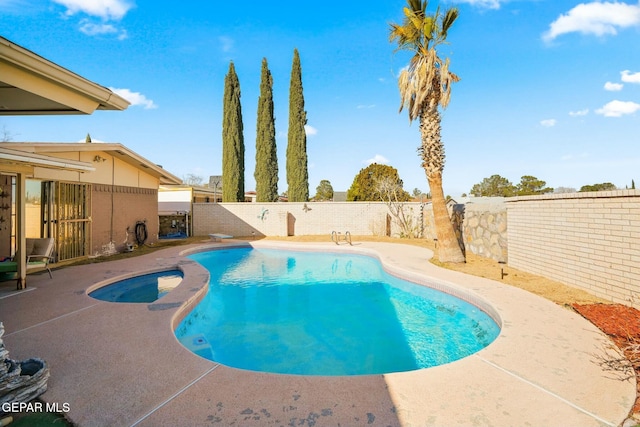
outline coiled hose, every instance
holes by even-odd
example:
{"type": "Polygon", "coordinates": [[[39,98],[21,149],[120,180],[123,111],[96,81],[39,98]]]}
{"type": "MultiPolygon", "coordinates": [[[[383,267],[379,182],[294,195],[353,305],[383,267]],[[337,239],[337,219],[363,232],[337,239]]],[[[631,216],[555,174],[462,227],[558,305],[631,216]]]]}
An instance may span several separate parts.
{"type": "Polygon", "coordinates": [[[143,245],[146,241],[148,237],[147,230],[145,222],[138,221],[136,224],[135,229],[135,235],[138,245],[143,245]]]}

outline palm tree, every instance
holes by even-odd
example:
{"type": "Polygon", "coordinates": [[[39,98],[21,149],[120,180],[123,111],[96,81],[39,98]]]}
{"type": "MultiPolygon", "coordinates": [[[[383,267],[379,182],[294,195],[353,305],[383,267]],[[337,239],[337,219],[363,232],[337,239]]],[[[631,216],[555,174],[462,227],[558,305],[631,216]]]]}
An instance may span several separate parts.
{"type": "Polygon", "coordinates": [[[397,50],[404,50],[413,53],[408,67],[402,70],[398,81],[401,98],[400,111],[407,109],[410,122],[418,118],[421,137],[421,144],[418,149],[430,188],[438,246],[438,254],[440,262],[464,262],[465,258],[457,239],[447,209],[442,184],[442,175],[445,161],[444,146],[441,139],[441,119],[439,107],[446,108],[449,103],[452,83],[459,81],[459,77],[449,70],[449,59],[442,59],[435,48],[445,43],[448,31],[458,16],[458,8],[452,7],[443,12],[438,8],[434,14],[427,14],[428,0],[407,0],[407,5],[404,9],[405,17],[401,25],[391,23],[390,28],[390,41],[398,44],[397,50]]]}

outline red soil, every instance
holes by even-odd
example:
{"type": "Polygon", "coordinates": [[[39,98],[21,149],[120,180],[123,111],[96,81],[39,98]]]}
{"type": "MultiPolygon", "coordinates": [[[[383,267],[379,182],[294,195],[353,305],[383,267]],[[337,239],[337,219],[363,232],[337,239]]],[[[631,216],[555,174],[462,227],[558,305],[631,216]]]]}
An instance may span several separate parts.
{"type": "Polygon", "coordinates": [[[631,363],[636,375],[637,397],[632,413],[636,413],[640,412],[640,311],[634,308],[619,304],[590,304],[586,305],[572,304],[573,308],[584,317],[595,325],[610,337],[631,363]]]}

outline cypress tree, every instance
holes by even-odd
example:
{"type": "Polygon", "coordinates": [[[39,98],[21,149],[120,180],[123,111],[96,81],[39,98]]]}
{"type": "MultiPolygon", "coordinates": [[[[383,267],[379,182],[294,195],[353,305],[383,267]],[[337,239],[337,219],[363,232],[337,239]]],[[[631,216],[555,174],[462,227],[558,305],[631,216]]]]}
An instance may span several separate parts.
{"type": "Polygon", "coordinates": [[[307,122],[304,104],[300,60],[298,50],[294,48],[294,55],[290,81],[289,110],[288,144],[287,149],[286,169],[288,189],[288,200],[292,202],[307,202],[309,197],[307,159],[305,126],[307,122]]]}
{"type": "Polygon", "coordinates": [[[275,126],[273,95],[273,79],[271,73],[268,68],[267,60],[263,57],[262,64],[260,90],[260,94],[258,102],[257,121],[256,152],[256,163],[254,175],[256,183],[257,202],[273,202],[278,200],[278,171],[275,126]]]}
{"type": "Polygon", "coordinates": [[[244,146],[242,116],[240,100],[240,86],[233,62],[230,62],[228,74],[225,77],[225,84],[223,98],[223,113],[222,136],[223,149],[222,164],[223,175],[222,178],[222,196],[223,202],[231,202],[244,201],[244,146]]]}

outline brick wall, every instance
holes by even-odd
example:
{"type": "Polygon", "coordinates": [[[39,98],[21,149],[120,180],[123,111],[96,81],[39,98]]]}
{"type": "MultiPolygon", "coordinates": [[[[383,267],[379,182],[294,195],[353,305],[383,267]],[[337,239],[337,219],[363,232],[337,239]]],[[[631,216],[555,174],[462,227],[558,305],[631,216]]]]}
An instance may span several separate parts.
{"type": "Polygon", "coordinates": [[[103,246],[113,241],[116,250],[120,251],[124,250],[128,226],[130,231],[129,243],[135,243],[135,226],[137,221],[146,220],[148,238],[146,243],[157,242],[159,228],[158,215],[158,197],[156,189],[141,188],[96,184],[92,185],[92,243],[89,254],[103,253],[103,246]],[[113,211],[113,221],[110,219],[113,211]]]}
{"type": "Polygon", "coordinates": [[[508,236],[508,262],[510,266],[584,289],[595,295],[616,302],[640,306],[640,190],[620,190],[608,192],[563,194],[512,198],[507,200],[508,236]]]}

